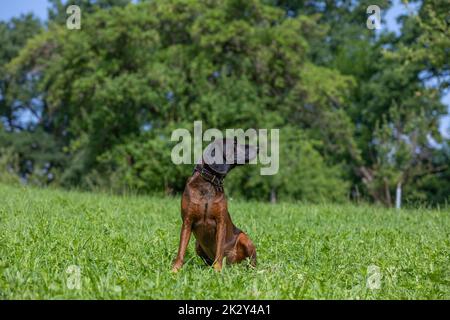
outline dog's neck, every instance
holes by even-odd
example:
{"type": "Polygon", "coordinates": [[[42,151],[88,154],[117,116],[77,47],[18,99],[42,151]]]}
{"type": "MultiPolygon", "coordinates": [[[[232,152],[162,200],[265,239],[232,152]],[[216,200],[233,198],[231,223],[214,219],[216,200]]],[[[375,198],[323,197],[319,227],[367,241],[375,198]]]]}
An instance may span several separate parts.
{"type": "Polygon", "coordinates": [[[222,192],[223,194],[223,179],[225,178],[224,174],[223,176],[216,173],[212,170],[206,165],[202,163],[196,165],[194,169],[193,176],[198,176],[198,179],[200,179],[207,183],[211,184],[215,189],[218,192],[222,192]]]}
{"type": "Polygon", "coordinates": [[[185,192],[191,202],[202,205],[206,202],[214,201],[214,203],[219,202],[224,200],[225,196],[224,191],[218,191],[214,185],[202,177],[199,172],[194,172],[193,176],[189,178],[187,183],[185,192]]]}

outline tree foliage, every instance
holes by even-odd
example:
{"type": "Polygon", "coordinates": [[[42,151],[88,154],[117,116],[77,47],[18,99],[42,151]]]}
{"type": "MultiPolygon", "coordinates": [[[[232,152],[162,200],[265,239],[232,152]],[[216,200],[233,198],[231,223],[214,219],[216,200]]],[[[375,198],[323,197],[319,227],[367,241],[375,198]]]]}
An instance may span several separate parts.
{"type": "MultiPolygon", "coordinates": [[[[418,15],[405,18],[402,35],[383,33],[378,35],[365,27],[367,0],[352,4],[346,1],[257,1],[155,0],[132,4],[127,1],[79,1],[83,11],[82,30],[67,30],[63,22],[65,7],[61,1],[53,1],[47,30],[34,36],[13,60],[5,61],[15,100],[25,102],[41,119],[37,127],[55,141],[53,155],[65,154],[50,161],[59,171],[57,181],[63,185],[113,189],[116,193],[131,189],[141,192],[180,192],[192,166],[174,166],[170,161],[171,131],[176,128],[192,129],[193,121],[202,120],[204,128],[281,128],[280,173],[272,177],[259,176],[257,167],[242,168],[229,176],[230,193],[256,199],[293,199],[316,201],[364,197],[389,205],[393,204],[392,195],[398,184],[404,185],[407,198],[413,200],[427,198],[426,180],[436,186],[435,177],[447,169],[439,150],[434,148],[429,139],[445,143],[438,130],[438,122],[445,109],[439,100],[445,86],[431,87],[424,82],[424,73],[445,78],[449,68],[445,57],[447,22],[442,23],[444,3],[437,0],[425,2],[418,15]]],[[[378,1],[382,8],[388,8],[388,1],[378,1]]],[[[434,202],[445,202],[445,191],[442,197],[434,202]]]]}

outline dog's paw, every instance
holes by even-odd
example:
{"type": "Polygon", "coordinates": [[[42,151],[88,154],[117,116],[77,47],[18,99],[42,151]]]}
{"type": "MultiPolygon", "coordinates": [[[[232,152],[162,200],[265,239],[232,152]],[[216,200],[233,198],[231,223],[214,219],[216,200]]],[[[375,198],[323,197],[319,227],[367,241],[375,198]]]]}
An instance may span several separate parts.
{"type": "Polygon", "coordinates": [[[216,272],[221,272],[222,270],[222,264],[218,263],[214,263],[213,267],[216,272]]]}
{"type": "Polygon", "coordinates": [[[171,271],[172,274],[175,274],[179,272],[181,268],[179,268],[173,267],[171,271]]]}
{"type": "Polygon", "coordinates": [[[173,273],[178,273],[180,270],[182,266],[179,264],[174,264],[171,271],[173,273]]]}

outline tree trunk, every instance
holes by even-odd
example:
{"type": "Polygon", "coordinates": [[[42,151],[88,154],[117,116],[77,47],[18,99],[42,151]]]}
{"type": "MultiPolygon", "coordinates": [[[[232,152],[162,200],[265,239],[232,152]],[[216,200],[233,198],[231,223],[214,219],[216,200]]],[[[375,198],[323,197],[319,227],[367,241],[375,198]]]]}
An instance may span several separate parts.
{"type": "Polygon", "coordinates": [[[400,209],[401,207],[402,188],[402,182],[398,182],[397,184],[396,191],[396,209],[400,209]]]}
{"type": "Polygon", "coordinates": [[[270,202],[273,204],[275,204],[277,201],[275,188],[272,188],[271,191],[270,198],[270,202]]]}
{"type": "Polygon", "coordinates": [[[355,185],[354,192],[354,200],[357,202],[355,203],[359,203],[360,201],[360,194],[358,186],[359,185],[355,185]]]}
{"type": "Polygon", "coordinates": [[[385,178],[384,181],[385,197],[385,202],[388,207],[392,207],[392,202],[389,187],[388,181],[385,178]]]}

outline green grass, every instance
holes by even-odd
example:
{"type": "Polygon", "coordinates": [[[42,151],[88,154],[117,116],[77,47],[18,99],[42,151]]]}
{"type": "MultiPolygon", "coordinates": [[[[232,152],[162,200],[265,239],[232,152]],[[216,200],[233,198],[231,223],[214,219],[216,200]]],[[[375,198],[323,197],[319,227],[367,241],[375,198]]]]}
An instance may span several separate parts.
{"type": "Polygon", "coordinates": [[[217,273],[203,264],[195,254],[191,239],[184,268],[177,274],[170,274],[171,262],[177,251],[180,225],[179,199],[142,197],[118,197],[106,195],[0,186],[0,299],[7,299],[220,299],[450,299],[450,214],[448,209],[434,210],[404,210],[400,212],[370,206],[283,204],[275,205],[229,201],[230,211],[236,225],[247,232],[257,247],[258,266],[255,271],[245,265],[227,266],[222,273],[217,273]],[[82,288],[69,290],[67,268],[72,265],[80,266],[82,288]],[[368,269],[372,265],[379,266],[381,273],[381,288],[372,290],[367,287],[368,269]]]}

